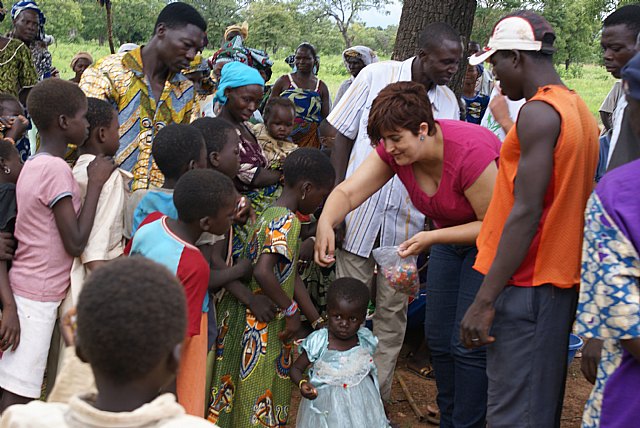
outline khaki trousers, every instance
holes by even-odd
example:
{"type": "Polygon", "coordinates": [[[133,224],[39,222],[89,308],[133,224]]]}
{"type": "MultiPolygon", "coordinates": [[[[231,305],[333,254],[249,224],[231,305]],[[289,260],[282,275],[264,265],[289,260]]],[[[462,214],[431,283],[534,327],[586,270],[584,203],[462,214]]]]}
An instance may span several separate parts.
{"type": "MultiPolygon", "coordinates": [[[[378,339],[378,346],[373,358],[377,368],[381,396],[384,401],[389,401],[391,397],[391,389],[396,362],[403,343],[406,328],[407,318],[408,296],[402,293],[396,292],[381,275],[377,275],[376,311],[373,317],[373,333],[378,339]]],[[[360,280],[370,288],[374,274],[375,261],[372,256],[365,258],[346,251],[336,249],[336,278],[350,277],[360,280]]]]}

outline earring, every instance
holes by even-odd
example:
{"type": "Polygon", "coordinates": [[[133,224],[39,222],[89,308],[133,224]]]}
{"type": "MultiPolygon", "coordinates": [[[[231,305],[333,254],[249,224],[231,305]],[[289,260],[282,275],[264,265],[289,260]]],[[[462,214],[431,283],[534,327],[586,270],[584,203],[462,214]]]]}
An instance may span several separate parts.
{"type": "Polygon", "coordinates": [[[306,196],[306,192],[304,193],[303,194],[301,198],[303,200],[304,200],[306,196]]]}
{"type": "Polygon", "coordinates": [[[4,166],[3,172],[8,175],[9,174],[11,173],[11,169],[7,166],[4,166]]]}
{"type": "Polygon", "coordinates": [[[421,135],[419,139],[420,141],[424,141],[425,140],[425,136],[423,135],[421,135]]]}

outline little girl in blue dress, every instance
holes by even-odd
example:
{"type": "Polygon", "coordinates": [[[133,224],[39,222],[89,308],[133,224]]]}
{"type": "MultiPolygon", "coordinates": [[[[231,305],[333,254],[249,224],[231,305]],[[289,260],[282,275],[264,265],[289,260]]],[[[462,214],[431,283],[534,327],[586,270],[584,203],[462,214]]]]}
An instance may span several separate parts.
{"type": "Polygon", "coordinates": [[[373,356],[378,341],[369,330],[363,327],[369,298],[368,288],[361,282],[352,278],[342,278],[332,282],[327,294],[327,327],[314,332],[303,341],[300,347],[300,355],[291,368],[291,380],[299,386],[302,398],[298,412],[296,426],[300,428],[332,427],[355,428],[385,428],[389,427],[381,399],[373,356]],[[304,377],[304,372],[310,364],[309,378],[304,377]]]}

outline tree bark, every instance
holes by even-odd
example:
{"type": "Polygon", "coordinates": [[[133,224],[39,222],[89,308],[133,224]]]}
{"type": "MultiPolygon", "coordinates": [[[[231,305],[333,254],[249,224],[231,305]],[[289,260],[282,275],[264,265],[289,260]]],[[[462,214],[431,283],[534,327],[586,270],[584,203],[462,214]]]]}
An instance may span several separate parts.
{"type": "MultiPolygon", "coordinates": [[[[471,34],[477,2],[476,0],[404,0],[402,12],[392,59],[403,60],[417,54],[419,49],[418,44],[419,33],[429,24],[436,22],[446,22],[462,34],[463,50],[466,54],[467,43],[471,34]]],[[[466,55],[461,62],[459,70],[449,84],[456,94],[460,94],[467,62],[466,55]]]]}
{"type": "Polygon", "coordinates": [[[105,5],[107,22],[107,26],[108,40],[111,53],[113,54],[115,53],[115,49],[113,41],[112,19],[111,6],[111,1],[107,1],[105,5]]]}

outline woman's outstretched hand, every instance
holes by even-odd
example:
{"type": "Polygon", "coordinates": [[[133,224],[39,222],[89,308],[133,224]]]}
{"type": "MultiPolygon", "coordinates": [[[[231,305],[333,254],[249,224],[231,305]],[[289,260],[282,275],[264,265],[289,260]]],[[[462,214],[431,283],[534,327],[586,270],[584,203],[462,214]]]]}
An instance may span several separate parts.
{"type": "Polygon", "coordinates": [[[431,239],[431,233],[428,231],[423,231],[418,233],[408,240],[399,245],[398,250],[399,255],[403,258],[414,255],[418,255],[426,251],[433,245],[433,241],[431,239]]]}
{"type": "Polygon", "coordinates": [[[321,217],[318,222],[316,232],[316,239],[314,249],[314,260],[320,267],[327,267],[331,265],[335,262],[335,233],[331,225],[324,222],[321,217]]]}

